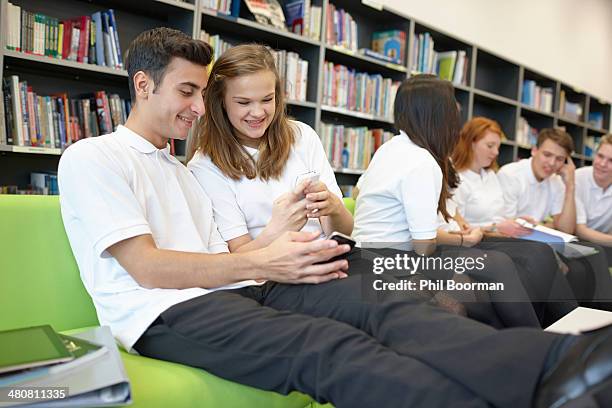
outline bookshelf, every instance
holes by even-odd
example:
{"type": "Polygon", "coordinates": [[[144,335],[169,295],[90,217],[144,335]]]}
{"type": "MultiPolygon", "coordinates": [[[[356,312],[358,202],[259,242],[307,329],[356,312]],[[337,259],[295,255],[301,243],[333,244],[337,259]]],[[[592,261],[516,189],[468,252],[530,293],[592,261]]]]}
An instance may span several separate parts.
{"type": "MultiPolygon", "coordinates": [[[[563,82],[422,22],[395,12],[374,1],[328,0],[311,0],[309,4],[321,8],[320,36],[315,38],[260,24],[254,20],[243,0],[238,15],[232,16],[204,7],[204,0],[134,0],[128,3],[117,0],[12,0],[11,3],[30,11],[61,19],[74,17],[112,8],[115,12],[121,50],[125,51],[133,38],[142,31],[157,26],[171,26],[199,39],[201,29],[232,44],[254,41],[268,45],[274,49],[297,53],[300,58],[308,62],[308,77],[305,101],[288,100],[287,108],[290,115],[310,125],[320,133],[323,124],[395,131],[391,117],[326,102],[325,65],[342,66],[353,72],[397,83],[417,71],[421,40],[427,35],[433,53],[455,53],[464,55],[463,75],[454,84],[463,122],[480,115],[489,117],[499,122],[508,138],[501,143],[499,162],[504,164],[530,155],[529,129],[563,126],[573,138],[576,146],[574,160],[578,167],[592,163],[592,148],[598,138],[611,130],[611,103],[589,94],[563,82]],[[391,62],[360,53],[359,49],[370,48],[374,32],[390,30],[404,31],[405,35],[403,59],[391,62]],[[328,11],[336,9],[349,13],[357,28],[353,42],[349,47],[327,41],[333,21],[326,18],[328,11]]],[[[103,90],[128,98],[127,74],[124,70],[24,53],[6,49],[7,0],[0,0],[0,75],[4,78],[17,75],[42,96],[62,92],[75,96],[103,90]]],[[[22,188],[28,184],[30,171],[55,171],[63,149],[0,144],[0,185],[18,185],[22,188]]],[[[354,184],[364,169],[334,166],[339,184],[354,184]]],[[[6,140],[4,101],[0,98],[0,140],[6,140]]],[[[184,160],[185,143],[176,143],[176,156],[184,160]]],[[[279,0],[283,5],[290,0],[279,0]]]]}

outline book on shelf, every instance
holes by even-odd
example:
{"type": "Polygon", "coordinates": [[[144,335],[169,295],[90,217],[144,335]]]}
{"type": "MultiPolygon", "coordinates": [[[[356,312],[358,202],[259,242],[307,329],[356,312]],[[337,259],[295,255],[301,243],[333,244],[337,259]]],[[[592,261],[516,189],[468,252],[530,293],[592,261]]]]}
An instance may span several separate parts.
{"type": "Polygon", "coordinates": [[[44,96],[38,95],[26,81],[20,81],[16,74],[3,79],[3,89],[5,104],[5,126],[8,145],[55,148],[63,148],[72,143],[84,138],[112,132],[120,124],[124,124],[131,108],[131,101],[122,99],[116,94],[108,94],[104,91],[98,91],[93,94],[83,95],[77,98],[69,98],[66,93],[60,93],[44,96]]]}
{"type": "Polygon", "coordinates": [[[59,195],[59,191],[57,177],[57,173],[32,172],[30,175],[30,189],[36,193],[34,194],[45,195],[59,195]]]}
{"type": "Polygon", "coordinates": [[[341,185],[337,186],[339,187],[342,193],[343,197],[353,197],[354,189],[355,189],[355,185],[341,185]]]}
{"type": "Polygon", "coordinates": [[[585,155],[588,159],[593,157],[599,143],[600,137],[601,136],[587,135],[585,139],[584,146],[585,155]]]}
{"type": "Polygon", "coordinates": [[[375,51],[371,49],[364,48],[360,48],[358,51],[361,55],[376,59],[382,62],[395,64],[399,64],[399,62],[395,59],[375,51]]]}
{"type": "Polygon", "coordinates": [[[530,126],[528,122],[524,117],[520,117],[517,129],[516,136],[516,141],[519,145],[528,146],[534,146],[537,144],[537,140],[539,132],[539,130],[535,128],[530,126]]]}
{"type": "Polygon", "coordinates": [[[231,15],[237,17],[239,12],[240,0],[202,0],[201,6],[208,9],[216,11],[222,14],[231,15]],[[238,5],[238,12],[235,14],[233,14],[233,8],[235,7],[235,3],[239,4],[238,5]]]}
{"type": "Polygon", "coordinates": [[[350,111],[364,113],[392,121],[393,103],[400,83],[389,78],[384,78],[381,74],[370,75],[366,73],[360,73],[343,65],[335,64],[325,61],[323,69],[323,93],[322,104],[330,106],[345,109],[350,111]]]}
{"type": "Polygon", "coordinates": [[[534,80],[524,80],[522,90],[521,102],[526,105],[552,114],[553,104],[553,88],[540,87],[534,80]]]}
{"type": "Polygon", "coordinates": [[[327,28],[326,33],[326,44],[335,45],[351,51],[358,52],[358,27],[351,14],[342,9],[336,9],[335,4],[329,3],[327,8],[326,17],[327,28]]]}
{"type": "Polygon", "coordinates": [[[220,35],[212,35],[205,31],[201,29],[199,39],[209,44],[213,49],[213,55],[212,62],[216,61],[225,51],[231,48],[232,44],[225,40],[220,37],[220,35]]]}
{"type": "Polygon", "coordinates": [[[37,13],[31,12],[19,6],[8,3],[7,36],[7,49],[42,56],[121,69],[123,64],[115,15],[113,9],[95,12],[91,15],[84,15],[70,18],[60,19],[37,13]]]}
{"type": "Polygon", "coordinates": [[[582,117],[583,112],[583,108],[581,103],[575,103],[567,100],[567,96],[565,91],[561,90],[559,95],[560,101],[559,107],[561,116],[570,120],[576,121],[580,121],[582,117]]]}
{"type": "Polygon", "coordinates": [[[412,56],[410,67],[411,72],[416,73],[434,74],[457,85],[466,85],[468,76],[469,62],[466,50],[454,50],[439,52],[435,50],[435,42],[429,32],[425,32],[417,35],[413,45],[412,56]]]}
{"type": "Polygon", "coordinates": [[[370,129],[364,126],[360,127],[352,127],[341,125],[322,123],[320,137],[325,151],[330,162],[334,168],[344,168],[356,170],[366,169],[374,153],[382,144],[390,139],[394,135],[380,128],[370,129]]]}
{"type": "Polygon", "coordinates": [[[277,50],[269,49],[274,58],[276,67],[280,77],[285,86],[285,95],[286,99],[296,101],[306,101],[307,94],[308,74],[308,61],[300,58],[299,54],[290,51],[282,50],[277,50]]]}
{"type": "Polygon", "coordinates": [[[372,34],[372,50],[377,53],[385,56],[391,59],[391,62],[401,65],[405,62],[406,36],[406,32],[399,30],[386,30],[384,31],[377,31],[372,34]]]}
{"type": "Polygon", "coordinates": [[[275,28],[282,31],[287,31],[283,10],[277,0],[244,0],[245,3],[248,9],[253,15],[256,21],[261,24],[274,27],[275,28]]]}
{"type": "Polygon", "coordinates": [[[589,112],[588,117],[588,124],[596,128],[603,129],[604,125],[604,116],[603,112],[599,112],[595,111],[593,112],[589,112]]]}

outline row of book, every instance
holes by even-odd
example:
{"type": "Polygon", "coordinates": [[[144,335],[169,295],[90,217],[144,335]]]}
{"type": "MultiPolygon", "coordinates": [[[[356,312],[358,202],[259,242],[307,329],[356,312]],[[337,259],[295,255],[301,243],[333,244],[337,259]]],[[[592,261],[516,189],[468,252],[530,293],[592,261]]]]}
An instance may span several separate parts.
{"type": "Polygon", "coordinates": [[[540,87],[534,80],[523,80],[521,103],[552,114],[553,106],[554,92],[552,88],[546,87],[540,87]]]}
{"type": "MultiPolygon", "coordinates": [[[[306,101],[307,94],[308,74],[308,70],[309,64],[307,60],[301,59],[298,53],[282,50],[277,50],[269,49],[274,58],[277,69],[285,88],[285,96],[288,100],[301,101],[306,101]]],[[[219,58],[223,52],[232,47],[233,45],[218,35],[211,35],[203,30],[200,33],[200,39],[210,44],[214,49],[213,61],[219,58]]]]}
{"type": "Polygon", "coordinates": [[[320,134],[321,140],[328,159],[334,168],[361,169],[366,169],[369,164],[372,157],[377,149],[385,142],[391,139],[393,134],[382,129],[370,129],[366,127],[352,127],[341,125],[322,123],[320,134]]]}
{"type": "Polygon", "coordinates": [[[7,34],[7,40],[6,47],[11,50],[55,58],[116,68],[122,68],[123,64],[114,10],[99,11],[93,14],[60,20],[40,13],[35,13],[25,10],[19,6],[8,3],[7,34]]]}
{"type": "Polygon", "coordinates": [[[516,134],[516,142],[521,145],[526,146],[535,146],[537,143],[537,141],[539,130],[529,125],[528,121],[524,117],[520,117],[516,134]]]}
{"type": "Polygon", "coordinates": [[[131,108],[131,102],[120,98],[117,94],[108,94],[104,91],[98,91],[91,95],[86,95],[75,98],[69,98],[67,93],[59,93],[48,96],[37,95],[27,81],[20,81],[18,76],[13,75],[3,80],[3,88],[5,112],[6,140],[1,140],[3,144],[22,146],[33,146],[51,148],[62,148],[83,138],[96,136],[111,132],[120,124],[124,124],[131,108]]]}
{"type": "Polygon", "coordinates": [[[205,31],[206,30],[201,30],[199,39],[209,44],[213,49],[213,62],[217,60],[225,51],[232,47],[232,44],[225,40],[220,37],[220,35],[212,35],[205,31]]]}
{"type": "Polygon", "coordinates": [[[302,101],[306,101],[308,80],[308,70],[309,64],[307,60],[301,59],[298,53],[282,50],[270,50],[273,55],[277,69],[282,81],[285,85],[285,97],[287,100],[302,101]]]}
{"type": "Polygon", "coordinates": [[[411,72],[425,73],[437,75],[442,79],[447,80],[459,85],[466,85],[469,71],[469,61],[468,56],[465,50],[457,50],[437,52],[434,47],[434,41],[430,33],[427,32],[419,34],[413,44],[412,60],[410,67],[411,72]]]}
{"type": "Polygon", "coordinates": [[[351,15],[343,9],[338,9],[331,3],[329,3],[326,12],[326,27],[325,40],[327,44],[340,46],[340,47],[357,52],[358,50],[358,28],[357,24],[351,15]]]}
{"type": "Polygon", "coordinates": [[[345,66],[331,63],[326,61],[324,65],[322,104],[372,115],[389,120],[393,120],[393,105],[400,83],[389,78],[385,78],[379,74],[373,75],[358,72],[345,66]]]}
{"type": "Polygon", "coordinates": [[[565,91],[561,89],[559,97],[559,114],[564,117],[571,120],[576,121],[581,121],[583,113],[583,108],[581,103],[577,103],[571,102],[567,100],[565,91]]]}

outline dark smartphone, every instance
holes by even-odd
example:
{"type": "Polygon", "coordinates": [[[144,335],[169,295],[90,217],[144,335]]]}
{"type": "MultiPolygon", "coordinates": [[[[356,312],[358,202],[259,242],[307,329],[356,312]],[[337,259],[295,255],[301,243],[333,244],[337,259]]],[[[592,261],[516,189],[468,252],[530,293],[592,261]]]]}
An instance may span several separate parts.
{"type": "Polygon", "coordinates": [[[332,262],[343,259],[347,259],[350,253],[353,249],[355,247],[356,243],[352,238],[346,235],[339,232],[333,232],[327,239],[333,240],[337,241],[340,246],[345,244],[350,246],[350,250],[347,252],[338,256],[334,257],[324,263],[332,262]]]}

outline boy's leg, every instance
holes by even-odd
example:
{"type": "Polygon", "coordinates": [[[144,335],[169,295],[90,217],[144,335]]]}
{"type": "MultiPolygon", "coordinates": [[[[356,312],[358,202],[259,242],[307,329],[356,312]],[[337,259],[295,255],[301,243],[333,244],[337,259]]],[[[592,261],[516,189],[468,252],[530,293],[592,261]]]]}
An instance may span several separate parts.
{"type": "Polygon", "coordinates": [[[550,350],[554,348],[562,337],[532,329],[511,329],[499,331],[481,323],[448,313],[439,308],[424,304],[421,297],[409,291],[381,291],[373,293],[371,288],[374,279],[381,279],[388,282],[398,281],[392,277],[362,273],[319,285],[291,285],[271,284],[263,304],[278,309],[338,320],[361,329],[400,355],[414,358],[465,387],[494,406],[505,407],[529,406],[537,383],[550,350]]]}
{"type": "MultiPolygon", "coordinates": [[[[276,310],[259,304],[274,283],[263,287],[253,287],[230,291],[221,291],[199,297],[174,306],[164,312],[135,345],[135,349],[143,355],[202,368],[218,376],[244,384],[285,394],[297,390],[310,395],[320,402],[330,401],[337,407],[446,407],[451,406],[484,407],[488,404],[458,382],[453,381],[418,359],[401,355],[383,345],[366,333],[347,324],[327,318],[276,310]]],[[[288,290],[285,295],[291,296],[288,290]]]]}
{"type": "Polygon", "coordinates": [[[533,303],[543,327],[546,327],[576,308],[577,304],[574,294],[566,278],[560,270],[553,249],[547,244],[510,238],[494,238],[488,237],[479,244],[478,248],[488,250],[495,250],[504,253],[510,257],[514,263],[521,281],[533,303]]]}

